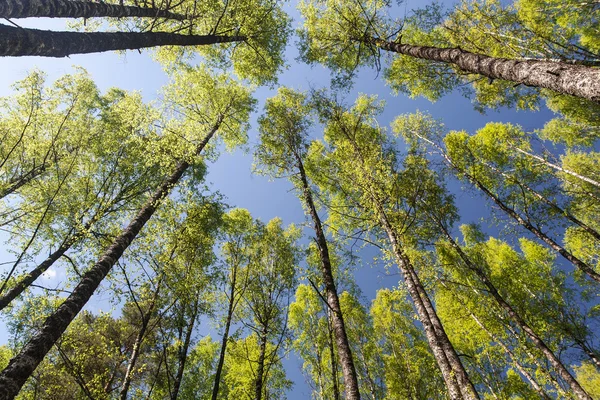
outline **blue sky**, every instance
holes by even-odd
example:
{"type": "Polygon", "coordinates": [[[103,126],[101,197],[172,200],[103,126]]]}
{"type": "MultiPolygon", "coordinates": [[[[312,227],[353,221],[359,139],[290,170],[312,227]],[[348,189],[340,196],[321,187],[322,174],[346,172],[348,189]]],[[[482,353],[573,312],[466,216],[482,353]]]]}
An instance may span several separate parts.
{"type": "MultiPolygon", "coordinates": [[[[74,65],[85,67],[102,91],[114,86],[124,89],[140,91],[148,102],[155,99],[161,86],[167,82],[167,77],[158,64],[152,61],[146,52],[129,51],[124,56],[113,53],[78,55],[63,59],[45,59],[37,57],[5,58],[0,59],[0,96],[9,95],[11,83],[23,78],[35,67],[43,70],[51,81],[67,73],[72,73],[74,65]]],[[[212,183],[211,187],[225,195],[228,205],[249,209],[253,216],[266,221],[277,216],[282,218],[285,223],[304,223],[305,218],[298,200],[291,191],[291,185],[284,180],[270,181],[263,177],[251,174],[252,155],[241,151],[233,153],[223,153],[216,163],[209,165],[208,181],[212,183]]],[[[449,129],[463,129],[473,132],[490,121],[518,123],[528,130],[541,127],[552,115],[545,109],[536,113],[509,110],[491,111],[485,116],[474,111],[470,101],[457,94],[452,94],[433,104],[424,99],[410,99],[404,96],[393,96],[375,71],[367,70],[360,73],[352,90],[347,96],[348,102],[352,102],[358,93],[377,94],[388,103],[379,123],[386,127],[399,114],[413,112],[417,110],[426,111],[443,120],[449,129]]],[[[297,53],[291,45],[287,52],[289,67],[280,77],[280,84],[307,91],[310,87],[328,87],[330,77],[327,71],[320,66],[312,67],[296,62],[297,53]]],[[[356,278],[366,299],[372,299],[377,288],[394,286],[400,277],[395,274],[388,276],[381,267],[369,268],[370,260],[366,259],[361,269],[356,272],[356,278]]],[[[485,202],[469,193],[461,192],[459,184],[454,183],[451,188],[457,195],[456,201],[462,212],[462,223],[476,222],[487,215],[485,202]]],[[[290,378],[296,381],[294,389],[289,395],[289,399],[303,399],[308,397],[308,388],[301,383],[303,379],[299,372],[300,361],[292,357],[285,362],[290,378]]],[[[60,29],[63,25],[62,21],[35,20],[31,21],[19,21],[20,25],[41,28],[60,29]]],[[[261,89],[255,94],[259,100],[259,113],[265,99],[274,94],[275,90],[261,89]]],[[[249,134],[251,145],[255,145],[258,137],[255,122],[249,134]]],[[[0,343],[5,342],[5,330],[0,325],[0,343]]],[[[7,254],[0,247],[0,256],[3,260],[7,254]]],[[[308,236],[312,233],[309,228],[304,231],[308,236]]],[[[92,309],[102,303],[97,300],[92,309]]],[[[61,279],[60,275],[47,280],[61,279]]],[[[314,132],[315,137],[321,136],[319,132],[314,132]]]]}

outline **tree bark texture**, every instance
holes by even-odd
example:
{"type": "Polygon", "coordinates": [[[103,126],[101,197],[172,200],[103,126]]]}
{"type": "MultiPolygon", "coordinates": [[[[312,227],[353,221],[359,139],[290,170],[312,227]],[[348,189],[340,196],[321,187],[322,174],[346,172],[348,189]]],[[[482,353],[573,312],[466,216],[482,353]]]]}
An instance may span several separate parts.
{"type": "Polygon", "coordinates": [[[315,206],[302,161],[299,156],[296,156],[296,160],[299,171],[302,184],[302,196],[313,222],[313,227],[315,231],[317,245],[321,262],[321,271],[326,293],[327,305],[332,311],[332,319],[333,329],[344,380],[345,394],[345,398],[349,400],[360,400],[359,386],[351,350],[347,335],[338,295],[333,276],[327,241],[322,228],[322,224],[315,206]]]}
{"type": "MultiPolygon", "coordinates": [[[[189,166],[188,162],[180,161],[170,176],[164,180],[128,225],[99,259],[83,276],[81,280],[68,297],[59,307],[56,311],[47,318],[39,332],[33,336],[18,355],[11,359],[8,365],[0,374],[0,400],[14,399],[26,381],[76,316],[83,308],[106,276],[146,223],[152,216],[161,202],[178,182],[189,166]]],[[[219,128],[222,118],[220,118],[198,146],[196,150],[199,154],[219,128]]]]}
{"type": "MultiPolygon", "coordinates": [[[[382,226],[386,232],[396,258],[399,267],[405,279],[407,288],[415,306],[419,319],[423,326],[427,340],[438,365],[447,388],[449,397],[453,400],[468,399],[477,399],[479,398],[474,388],[472,390],[474,394],[465,396],[463,392],[467,389],[466,385],[473,386],[467,376],[468,383],[457,381],[458,377],[453,369],[456,367],[451,364],[446,353],[448,347],[453,348],[449,341],[445,347],[442,342],[443,337],[448,340],[447,335],[440,338],[438,329],[437,333],[430,317],[430,314],[424,304],[422,296],[417,288],[418,282],[414,281],[411,271],[412,267],[410,261],[404,254],[389,223],[382,217],[382,226]]],[[[460,367],[464,372],[464,368],[459,360],[460,367]]],[[[422,292],[426,294],[422,287],[422,292]]]]}
{"type": "Polygon", "coordinates": [[[255,393],[254,400],[261,400],[262,396],[264,380],[264,367],[266,355],[267,337],[268,333],[266,328],[266,326],[260,334],[259,343],[260,348],[259,351],[259,357],[257,363],[256,376],[254,384],[255,393]]]}
{"type": "Polygon", "coordinates": [[[232,273],[232,279],[230,291],[230,295],[228,308],[225,326],[223,334],[218,363],[216,369],[211,400],[217,400],[218,396],[222,370],[223,368],[225,355],[229,337],[229,332],[232,320],[235,302],[235,294],[237,279],[237,272],[238,270],[237,265],[234,265],[232,273]]]}
{"type": "Polygon", "coordinates": [[[89,33],[77,32],[60,32],[20,28],[0,24],[0,56],[29,56],[64,57],[74,54],[83,54],[119,50],[138,49],[168,45],[181,46],[195,46],[244,41],[246,38],[242,36],[188,35],[183,35],[161,32],[150,32],[144,33],[130,32],[93,32],[89,33]]]}
{"type": "Polygon", "coordinates": [[[14,18],[42,17],[57,18],[74,18],[113,17],[158,17],[182,21],[186,19],[186,16],[159,9],[128,6],[91,1],[61,0],[3,0],[0,4],[0,17],[9,19],[14,18]]]}
{"type": "Polygon", "coordinates": [[[411,45],[385,41],[380,39],[370,38],[367,42],[383,50],[422,59],[452,64],[465,72],[482,75],[491,79],[499,79],[529,86],[549,89],[559,93],[571,95],[600,103],[600,69],[598,68],[560,62],[531,60],[518,60],[492,57],[463,50],[459,48],[443,48],[411,45]]]}

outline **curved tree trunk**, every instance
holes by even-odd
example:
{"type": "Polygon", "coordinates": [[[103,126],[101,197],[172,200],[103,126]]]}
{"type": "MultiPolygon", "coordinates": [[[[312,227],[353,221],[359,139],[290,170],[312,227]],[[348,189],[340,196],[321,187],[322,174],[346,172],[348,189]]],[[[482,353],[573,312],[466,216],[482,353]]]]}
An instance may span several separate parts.
{"type": "Polygon", "coordinates": [[[443,48],[412,45],[386,41],[376,38],[367,38],[358,40],[368,43],[384,50],[422,59],[446,63],[454,65],[464,72],[482,75],[491,79],[499,79],[529,86],[549,89],[559,93],[571,95],[600,103],[600,69],[598,68],[559,62],[532,60],[518,60],[492,57],[463,50],[459,48],[443,48]]]}
{"type": "Polygon", "coordinates": [[[0,56],[30,56],[65,57],[74,54],[81,54],[120,50],[137,49],[169,45],[180,46],[195,46],[231,42],[240,42],[247,39],[243,36],[187,35],[183,35],[161,32],[136,33],[116,32],[94,32],[90,33],[70,32],[60,32],[20,28],[0,24],[0,56]]]}
{"type": "Polygon", "coordinates": [[[307,179],[302,160],[296,154],[296,162],[302,184],[302,196],[311,217],[316,236],[316,241],[321,262],[321,271],[326,293],[327,305],[332,311],[332,321],[334,334],[336,341],[344,381],[345,393],[345,398],[349,400],[360,400],[359,386],[350,346],[347,335],[340,304],[333,276],[327,241],[322,228],[322,224],[315,207],[311,191],[307,179]]]}
{"type": "Polygon", "coordinates": [[[0,18],[19,18],[38,17],[61,18],[77,18],[81,17],[85,18],[100,17],[158,17],[182,21],[186,19],[186,16],[159,9],[128,6],[91,1],[63,0],[3,0],[0,4],[0,18]]]}
{"type": "MultiPolygon", "coordinates": [[[[179,181],[190,164],[185,161],[180,161],[170,176],[164,180],[128,225],[99,259],[83,276],[81,280],[69,296],[52,315],[47,318],[39,332],[33,336],[18,355],[11,359],[8,365],[0,374],[0,400],[6,400],[13,399],[18,393],[23,385],[79,312],[82,310],[97,288],[146,223],[152,216],[162,201],[179,181]]],[[[218,129],[222,121],[222,116],[197,147],[196,153],[200,153],[218,129]]]]}
{"type": "Polygon", "coordinates": [[[330,354],[331,372],[332,381],[333,397],[334,400],[340,400],[340,395],[338,381],[337,363],[336,362],[333,333],[331,310],[325,305],[326,309],[327,317],[328,339],[328,346],[330,354]]]}

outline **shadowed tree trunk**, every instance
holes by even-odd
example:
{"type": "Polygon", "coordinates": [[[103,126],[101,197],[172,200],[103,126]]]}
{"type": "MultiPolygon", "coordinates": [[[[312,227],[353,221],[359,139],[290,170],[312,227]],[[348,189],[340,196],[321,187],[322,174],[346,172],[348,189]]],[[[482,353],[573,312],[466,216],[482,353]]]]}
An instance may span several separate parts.
{"type": "Polygon", "coordinates": [[[308,183],[301,157],[295,152],[296,163],[302,184],[302,197],[307,207],[313,222],[313,226],[316,236],[316,242],[319,252],[321,263],[322,276],[325,288],[327,305],[331,310],[333,330],[337,347],[344,380],[345,394],[347,399],[352,400],[359,400],[360,396],[357,377],[351,350],[347,336],[342,313],[332,271],[327,241],[322,228],[322,224],[315,207],[310,187],[308,183]]]}
{"type": "Polygon", "coordinates": [[[183,35],[161,32],[133,33],[121,32],[93,32],[89,33],[71,32],[59,32],[20,28],[0,24],[0,56],[30,56],[65,57],[74,54],[80,54],[102,52],[116,50],[138,49],[152,47],[171,45],[176,46],[195,46],[231,42],[241,42],[247,39],[243,36],[188,35],[183,35]]]}
{"type": "Polygon", "coordinates": [[[600,103],[600,69],[592,67],[559,62],[532,60],[518,60],[492,57],[463,50],[459,48],[442,48],[404,44],[386,41],[375,38],[364,38],[357,41],[373,45],[380,49],[422,59],[452,64],[464,72],[481,75],[489,78],[510,81],[528,86],[550,89],[556,92],[574,96],[600,103]]]}
{"type": "Polygon", "coordinates": [[[0,17],[5,18],[18,18],[39,17],[62,18],[77,18],[81,17],[85,18],[100,17],[158,17],[182,21],[186,19],[186,16],[159,9],[138,7],[134,6],[125,6],[101,2],[68,0],[3,0],[0,3],[0,17]]]}
{"type": "MultiPolygon", "coordinates": [[[[190,165],[187,161],[180,161],[170,176],[166,178],[109,248],[102,255],[99,259],[83,276],[81,280],[69,296],[52,315],[48,317],[38,333],[33,336],[18,355],[11,359],[8,365],[0,374],[0,400],[8,400],[14,398],[39,364],[76,316],[86,304],[102,281],[154,213],[161,202],[178,182],[190,165]]],[[[196,148],[197,155],[201,152],[218,129],[223,119],[222,115],[196,148]]]]}
{"type": "Polygon", "coordinates": [[[268,332],[266,327],[264,327],[260,335],[259,342],[260,350],[259,355],[255,381],[254,385],[255,389],[255,393],[254,400],[261,400],[262,396],[264,381],[264,366],[266,357],[266,353],[267,339],[268,332]]]}

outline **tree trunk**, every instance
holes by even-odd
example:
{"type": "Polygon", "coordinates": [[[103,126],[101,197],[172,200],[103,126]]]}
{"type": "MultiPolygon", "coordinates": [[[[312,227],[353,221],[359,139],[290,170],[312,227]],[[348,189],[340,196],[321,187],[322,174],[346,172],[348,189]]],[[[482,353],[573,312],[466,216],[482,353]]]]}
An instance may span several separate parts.
{"type": "MultiPolygon", "coordinates": [[[[79,231],[66,240],[56,251],[51,254],[41,263],[35,268],[28,273],[19,281],[4,295],[0,297],[0,310],[2,310],[6,307],[17,297],[24,291],[40,276],[71,248],[71,246],[79,240],[83,236],[84,232],[87,232],[94,223],[97,222],[97,218],[93,218],[79,231]]],[[[4,286],[0,289],[0,293],[1,293],[4,286]]],[[[96,214],[97,217],[100,214],[96,214]]]]}
{"type": "Polygon", "coordinates": [[[473,313],[469,312],[474,321],[487,333],[491,340],[501,346],[507,355],[513,360],[514,364],[517,369],[529,382],[542,399],[547,400],[552,400],[548,395],[541,387],[529,372],[523,367],[514,354],[504,343],[485,327],[479,319],[473,313]]]}
{"type": "MultiPolygon", "coordinates": [[[[160,275],[159,279],[147,312],[142,312],[140,306],[138,305],[141,314],[142,322],[140,329],[136,337],[129,362],[126,371],[119,396],[121,400],[126,400],[132,377],[132,374],[139,356],[141,346],[147,330],[159,293],[163,275],[160,275]]],[[[129,286],[129,287],[131,291],[131,286],[129,286]]]]}
{"type": "Polygon", "coordinates": [[[116,50],[138,49],[152,47],[169,45],[178,46],[194,46],[233,42],[241,42],[247,39],[243,36],[183,35],[161,32],[138,33],[134,32],[94,32],[90,33],[70,32],[59,32],[20,28],[0,24],[0,56],[30,56],[65,57],[74,54],[80,54],[102,52],[116,50]]]}
{"type": "Polygon", "coordinates": [[[481,75],[493,79],[499,79],[529,86],[549,89],[559,93],[571,95],[600,103],[600,69],[591,67],[566,63],[534,60],[517,60],[491,57],[466,51],[459,48],[442,48],[423,46],[417,46],[386,41],[375,38],[360,39],[383,50],[397,53],[421,59],[446,63],[454,65],[464,72],[481,75]]]}
{"type": "Polygon", "coordinates": [[[532,194],[536,198],[546,204],[550,207],[555,211],[562,215],[568,220],[577,225],[596,239],[600,241],[600,233],[570,213],[559,206],[555,203],[526,184],[522,182],[517,181],[516,178],[510,176],[506,174],[492,165],[487,163],[482,163],[500,174],[505,178],[512,181],[532,194]]]}
{"type": "Polygon", "coordinates": [[[266,355],[267,337],[267,331],[266,326],[261,333],[259,340],[260,350],[257,368],[256,372],[255,385],[255,393],[254,400],[261,400],[262,396],[264,380],[264,367],[266,355]]]}
{"type": "Polygon", "coordinates": [[[560,360],[537,334],[527,323],[500,294],[494,285],[481,268],[474,264],[472,261],[457,243],[453,239],[449,233],[443,225],[436,221],[451,245],[459,255],[461,259],[470,270],[474,272],[486,287],[499,306],[503,309],[542,353],[558,374],[569,386],[579,399],[586,400],[591,400],[591,398],[570,373],[560,360]]]}
{"type": "Polygon", "coordinates": [[[322,224],[315,207],[312,195],[301,158],[296,154],[297,167],[299,171],[302,184],[302,191],[303,199],[308,209],[313,222],[319,254],[321,262],[321,271],[326,293],[327,305],[332,309],[332,317],[334,336],[335,336],[344,382],[346,399],[351,400],[359,400],[360,396],[357,376],[354,364],[351,350],[347,336],[342,313],[332,271],[327,241],[322,228],[322,224]]]}
{"type": "Polygon", "coordinates": [[[194,305],[193,313],[190,321],[188,325],[183,345],[180,346],[179,352],[178,369],[174,381],[173,391],[171,394],[171,400],[176,400],[180,389],[185,369],[186,362],[194,326],[198,313],[199,304],[199,300],[200,299],[196,298],[194,305]]]}
{"type": "Polygon", "coordinates": [[[130,6],[125,6],[101,2],[68,0],[3,0],[0,4],[0,18],[12,18],[45,17],[56,18],[68,18],[117,17],[158,17],[182,21],[186,19],[186,16],[159,9],[130,6]]]}
{"type": "Polygon", "coordinates": [[[331,369],[332,379],[332,385],[334,400],[340,400],[340,395],[338,383],[338,378],[337,365],[336,360],[335,353],[332,323],[331,310],[325,304],[327,316],[328,340],[328,346],[330,354],[331,369]]]}
{"type": "Polygon", "coordinates": [[[600,188],[600,183],[590,178],[584,176],[573,171],[567,170],[560,166],[550,162],[545,159],[544,158],[514,146],[510,147],[514,149],[522,154],[535,159],[539,161],[546,166],[577,178],[583,181],[600,188]]]}
{"type": "Polygon", "coordinates": [[[596,282],[600,282],[600,275],[590,266],[575,256],[544,233],[527,221],[522,218],[515,210],[509,207],[503,202],[478,180],[473,176],[457,167],[449,156],[445,153],[441,147],[430,140],[417,134],[416,136],[438,149],[441,155],[454,170],[463,175],[485,194],[501,209],[521,225],[528,230],[562,256],[569,261],[596,282]]]}
{"type": "MultiPolygon", "coordinates": [[[[443,339],[448,340],[447,335],[440,337],[433,324],[420,292],[425,293],[424,289],[419,290],[417,287],[421,282],[414,282],[414,276],[411,272],[412,268],[410,261],[403,252],[389,223],[383,216],[381,223],[387,234],[399,267],[404,277],[407,288],[415,306],[419,319],[423,326],[426,336],[429,345],[440,369],[450,397],[452,400],[467,399],[479,399],[473,387],[474,395],[464,395],[463,390],[467,390],[467,386],[458,381],[459,376],[454,372],[454,367],[450,362],[447,355],[447,350],[452,347],[451,343],[443,344],[443,339]]],[[[464,372],[464,368],[459,360],[460,367],[464,372]]],[[[466,370],[463,376],[463,381],[466,374],[466,370]]]]}
{"type": "Polygon", "coordinates": [[[232,276],[232,281],[230,291],[230,296],[226,320],[221,346],[213,387],[211,400],[217,400],[219,390],[221,375],[223,367],[226,350],[228,342],[230,326],[231,326],[232,318],[234,310],[235,298],[235,293],[237,278],[237,265],[233,267],[232,276]]]}
{"type": "MultiPolygon", "coordinates": [[[[23,385],[72,321],[81,310],[120,257],[154,213],[161,202],[178,182],[189,166],[188,162],[180,161],[171,175],[166,178],[144,205],[130,223],[114,241],[95,264],[83,275],[82,279],[69,296],[54,313],[47,318],[39,332],[33,336],[18,355],[11,359],[8,365],[0,374],[0,400],[13,399],[18,393],[23,385]]],[[[196,153],[200,153],[219,127],[222,121],[221,116],[215,125],[197,147],[196,153]]]]}

